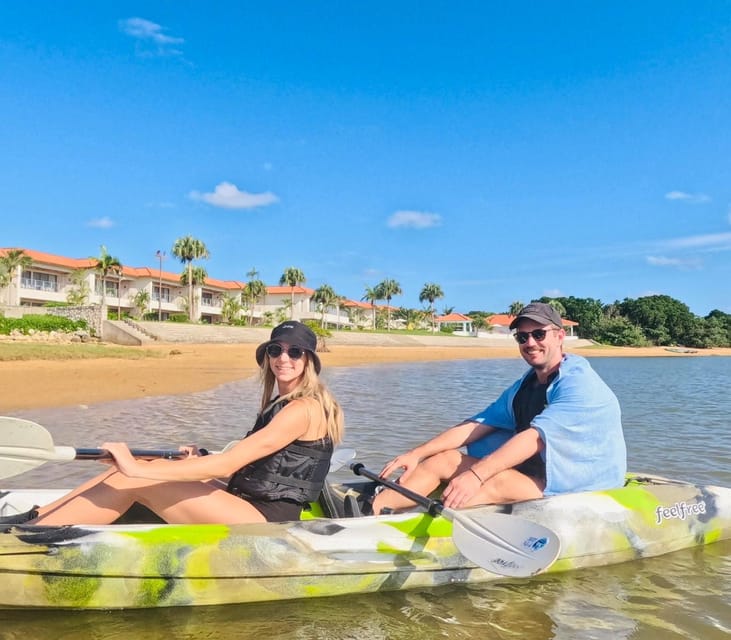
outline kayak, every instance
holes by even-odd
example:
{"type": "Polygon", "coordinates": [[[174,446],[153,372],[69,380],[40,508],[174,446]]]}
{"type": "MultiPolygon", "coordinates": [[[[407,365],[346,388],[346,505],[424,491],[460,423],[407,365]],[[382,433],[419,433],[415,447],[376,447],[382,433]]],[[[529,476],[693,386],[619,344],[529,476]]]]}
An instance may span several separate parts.
{"type": "MultiPolygon", "coordinates": [[[[360,480],[328,484],[320,500],[297,522],[236,525],[174,525],[156,522],[145,513],[130,513],[117,524],[57,526],[0,525],[0,608],[114,609],[230,604],[429,588],[456,583],[473,584],[505,579],[505,575],[474,563],[462,554],[455,531],[460,521],[419,508],[409,512],[376,516],[361,515],[376,483],[360,480]]],[[[477,520],[482,515],[501,514],[510,520],[549,527],[561,539],[559,555],[545,570],[552,573],[641,559],[731,538],[731,488],[692,484],[652,475],[628,474],[626,485],[619,489],[559,495],[510,505],[477,507],[455,511],[477,520]]],[[[0,516],[14,515],[62,496],[65,490],[0,490],[0,516]]]]}

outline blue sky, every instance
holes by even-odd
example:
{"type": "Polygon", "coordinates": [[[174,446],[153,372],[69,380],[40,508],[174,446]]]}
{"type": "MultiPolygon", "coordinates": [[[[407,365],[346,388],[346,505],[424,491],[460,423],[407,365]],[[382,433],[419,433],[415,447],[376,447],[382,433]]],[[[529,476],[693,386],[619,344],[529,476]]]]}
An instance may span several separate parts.
{"type": "MultiPolygon", "coordinates": [[[[716,308],[731,313],[731,4],[727,2],[356,2],[68,2],[4,0],[0,5],[0,246],[19,246],[79,258],[97,255],[102,244],[125,265],[157,267],[156,250],[170,250],[176,238],[190,234],[206,243],[212,257],[200,263],[211,277],[242,281],[253,267],[267,284],[276,284],[286,267],[300,267],[312,289],[326,283],[353,300],[385,278],[397,279],[404,291],[392,304],[419,308],[418,294],[426,282],[439,283],[445,294],[436,309],[506,311],[512,301],[559,295],[597,298],[606,303],[655,293],[676,297],[701,316],[716,308]]],[[[183,266],[168,257],[163,268],[176,272],[183,266]]]]}

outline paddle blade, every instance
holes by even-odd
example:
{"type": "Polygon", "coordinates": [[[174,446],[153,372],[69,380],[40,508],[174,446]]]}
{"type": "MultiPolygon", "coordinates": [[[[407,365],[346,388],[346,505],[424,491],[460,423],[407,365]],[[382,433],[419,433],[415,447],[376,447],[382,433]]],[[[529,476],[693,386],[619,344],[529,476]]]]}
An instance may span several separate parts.
{"type": "Polygon", "coordinates": [[[338,470],[348,463],[348,462],[356,457],[356,450],[349,448],[339,448],[334,449],[330,462],[329,473],[331,473],[338,470]]]}
{"type": "Polygon", "coordinates": [[[55,451],[52,438],[48,431],[34,422],[12,417],[0,416],[0,478],[6,478],[23,473],[39,466],[52,457],[55,451]]]}
{"type": "Polygon", "coordinates": [[[560,552],[560,540],[557,534],[548,528],[524,519],[509,515],[491,512],[461,512],[445,509],[441,513],[453,522],[453,538],[456,546],[464,556],[474,563],[496,574],[514,577],[526,577],[534,575],[544,570],[554,562],[560,552]]]}

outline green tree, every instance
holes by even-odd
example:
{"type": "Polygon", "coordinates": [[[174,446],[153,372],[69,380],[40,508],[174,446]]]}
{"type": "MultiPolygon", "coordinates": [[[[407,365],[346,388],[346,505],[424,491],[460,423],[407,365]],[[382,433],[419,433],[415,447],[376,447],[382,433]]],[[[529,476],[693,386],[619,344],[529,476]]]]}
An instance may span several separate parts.
{"type": "Polygon", "coordinates": [[[361,301],[367,301],[371,304],[372,314],[372,328],[375,332],[376,328],[376,303],[379,299],[379,292],[378,287],[370,287],[366,286],[364,295],[361,299],[361,301]]]}
{"type": "MultiPolygon", "coordinates": [[[[101,278],[102,299],[101,304],[104,315],[106,306],[106,280],[110,273],[121,275],[122,269],[122,264],[118,258],[109,254],[105,246],[101,244],[99,257],[92,257],[94,269],[101,278]]],[[[121,293],[118,288],[117,293],[118,300],[121,293]]]]}
{"type": "Polygon", "coordinates": [[[620,313],[632,323],[640,327],[648,341],[656,345],[662,346],[674,344],[685,344],[691,335],[694,322],[694,316],[685,304],[666,295],[654,295],[631,299],[625,299],[618,306],[620,313]]]}
{"type": "MultiPolygon", "coordinates": [[[[402,320],[407,330],[414,330],[422,327],[424,322],[427,321],[428,312],[422,310],[400,307],[394,314],[395,318],[402,320]]],[[[433,314],[431,316],[433,319],[433,314]]]]}
{"type": "Polygon", "coordinates": [[[598,339],[598,331],[605,317],[610,317],[612,314],[612,309],[604,306],[600,300],[591,298],[578,298],[570,296],[566,297],[556,298],[563,304],[565,312],[564,318],[569,319],[578,323],[577,331],[577,335],[582,338],[589,339],[598,339]]]}
{"type": "Polygon", "coordinates": [[[306,282],[306,279],[303,271],[295,267],[287,267],[280,278],[279,285],[291,286],[290,313],[290,319],[292,319],[294,314],[294,288],[306,282]]]}
{"type": "MultiPolygon", "coordinates": [[[[189,268],[181,273],[180,278],[180,283],[184,286],[189,285],[189,292],[193,286],[203,286],[207,277],[207,272],[204,267],[200,266],[190,267],[189,268]]],[[[193,294],[188,301],[189,318],[198,318],[198,297],[193,294]],[[193,305],[192,311],[189,305],[193,305]]]]}
{"type": "Polygon", "coordinates": [[[391,320],[391,308],[390,303],[392,298],[397,295],[401,295],[403,293],[400,285],[395,279],[386,279],[379,283],[376,287],[378,294],[378,299],[384,299],[387,303],[387,330],[390,330],[391,320]]]}
{"type": "Polygon", "coordinates": [[[647,345],[647,340],[644,335],[641,328],[622,316],[616,316],[614,317],[605,317],[598,326],[596,339],[602,343],[617,346],[633,346],[638,347],[647,345]]]}
{"type": "MultiPolygon", "coordinates": [[[[252,279],[246,284],[242,293],[242,297],[249,307],[250,312],[249,321],[249,325],[253,327],[254,312],[254,308],[257,301],[264,298],[267,292],[267,288],[264,282],[259,279],[252,279]]],[[[257,276],[259,272],[254,272],[257,276]]],[[[250,275],[252,272],[250,272],[246,275],[250,275]]]]}
{"type": "Polygon", "coordinates": [[[142,289],[137,292],[133,298],[133,305],[136,311],[138,317],[143,317],[148,308],[150,300],[150,292],[144,289],[142,289]]]}
{"type": "Polygon", "coordinates": [[[313,301],[318,304],[321,314],[321,321],[320,326],[325,329],[325,315],[328,308],[339,303],[340,297],[330,285],[325,284],[316,289],[313,295],[313,301]]]}
{"type": "Polygon", "coordinates": [[[194,317],[195,307],[193,299],[193,286],[192,261],[199,259],[208,259],[210,254],[205,244],[200,240],[189,235],[177,239],[172,248],[172,255],[179,259],[187,268],[188,274],[187,278],[188,290],[188,311],[190,321],[195,321],[194,317]]]}
{"type": "Polygon", "coordinates": [[[471,318],[474,330],[475,330],[476,335],[480,330],[488,328],[488,324],[487,317],[481,314],[474,316],[468,316],[471,318]]]}
{"type": "Polygon", "coordinates": [[[87,279],[87,271],[83,269],[79,269],[72,271],[69,277],[72,286],[69,289],[66,296],[66,301],[73,306],[82,306],[88,303],[90,292],[90,288],[87,279]]]}
{"type": "Polygon", "coordinates": [[[526,305],[521,301],[517,300],[511,303],[508,311],[508,315],[517,316],[522,309],[526,305]]]}
{"type": "Polygon", "coordinates": [[[242,305],[239,299],[233,296],[226,296],[224,299],[221,312],[223,322],[230,324],[234,323],[242,309],[242,305]]]}
{"type": "Polygon", "coordinates": [[[436,331],[436,326],[434,308],[434,304],[435,300],[443,298],[444,294],[439,284],[431,283],[426,283],[423,287],[419,295],[419,301],[423,303],[425,301],[429,301],[429,315],[431,319],[432,331],[436,331]]]}
{"type": "Polygon", "coordinates": [[[26,254],[24,250],[20,249],[8,249],[4,255],[0,257],[0,288],[9,288],[8,304],[19,304],[18,295],[12,297],[12,289],[15,288],[17,293],[19,286],[16,285],[18,269],[26,269],[31,267],[33,263],[32,258],[26,254]]]}

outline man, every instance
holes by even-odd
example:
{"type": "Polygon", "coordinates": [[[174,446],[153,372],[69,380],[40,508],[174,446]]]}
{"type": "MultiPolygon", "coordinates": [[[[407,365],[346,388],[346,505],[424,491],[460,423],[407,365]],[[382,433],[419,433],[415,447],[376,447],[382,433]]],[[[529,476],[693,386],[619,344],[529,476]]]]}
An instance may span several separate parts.
{"type": "MultiPolygon", "coordinates": [[[[546,303],[531,303],[524,307],[510,324],[522,357],[530,366],[529,371],[501,394],[498,399],[481,412],[389,462],[380,473],[384,477],[399,469],[405,469],[398,482],[419,494],[429,494],[443,482],[449,482],[442,496],[445,506],[452,508],[520,501],[566,492],[607,489],[622,486],[626,469],[626,451],[618,399],[583,357],[563,353],[564,331],[559,313],[546,303]]],[[[377,515],[383,508],[398,509],[413,506],[412,502],[388,488],[374,497],[373,510],[377,515]]]]}

